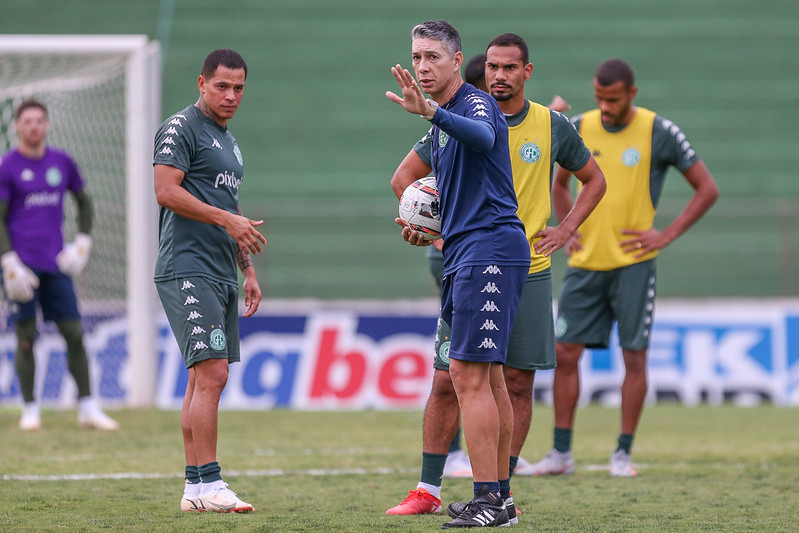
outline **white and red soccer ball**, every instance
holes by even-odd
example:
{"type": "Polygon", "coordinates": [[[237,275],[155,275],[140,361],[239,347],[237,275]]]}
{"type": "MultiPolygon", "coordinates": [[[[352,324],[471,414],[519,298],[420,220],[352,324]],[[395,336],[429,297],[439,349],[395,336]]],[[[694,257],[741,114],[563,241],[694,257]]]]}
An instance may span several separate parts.
{"type": "Polygon", "coordinates": [[[441,232],[440,201],[435,177],[429,176],[415,181],[406,188],[401,197],[399,204],[399,218],[411,229],[423,234],[424,238],[428,240],[434,240],[440,238],[441,232]]]}

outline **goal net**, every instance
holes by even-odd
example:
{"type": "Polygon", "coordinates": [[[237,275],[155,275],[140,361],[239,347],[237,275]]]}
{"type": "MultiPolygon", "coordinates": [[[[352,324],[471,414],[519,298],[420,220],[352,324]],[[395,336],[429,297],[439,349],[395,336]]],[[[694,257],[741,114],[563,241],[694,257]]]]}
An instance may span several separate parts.
{"type": "MultiPolygon", "coordinates": [[[[113,355],[127,372],[122,384],[116,375],[105,392],[106,400],[122,399],[131,405],[149,405],[152,401],[152,391],[138,381],[153,381],[156,356],[152,276],[156,214],[152,188],[151,156],[152,138],[160,118],[160,57],[157,43],[150,43],[146,36],[72,35],[68,36],[0,35],[0,151],[4,152],[16,145],[14,110],[23,99],[36,98],[47,106],[51,125],[47,141],[49,145],[66,150],[78,164],[94,204],[93,244],[91,258],[85,270],[75,281],[85,326],[91,331],[99,323],[115,320],[125,328],[115,349],[126,353],[113,355]]],[[[76,231],[76,209],[69,199],[66,203],[65,240],[72,240],[76,231]]],[[[98,366],[97,358],[106,356],[111,344],[94,339],[93,370],[98,366]]],[[[47,372],[37,370],[37,393],[47,403],[47,372]]],[[[96,395],[107,372],[101,370],[92,375],[96,395]]],[[[8,381],[8,368],[0,374],[0,381],[8,381]]],[[[87,346],[92,353],[92,342],[87,338],[87,346]]],[[[65,394],[59,389],[56,396],[65,394]]]]}

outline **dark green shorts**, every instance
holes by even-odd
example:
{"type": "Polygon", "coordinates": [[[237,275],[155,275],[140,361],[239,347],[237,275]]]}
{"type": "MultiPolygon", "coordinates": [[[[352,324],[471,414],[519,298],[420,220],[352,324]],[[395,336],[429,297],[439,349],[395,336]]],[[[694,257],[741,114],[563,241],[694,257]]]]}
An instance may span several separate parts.
{"type": "MultiPolygon", "coordinates": [[[[551,268],[541,272],[529,275],[524,285],[509,341],[507,357],[505,364],[510,367],[525,370],[553,369],[556,361],[552,304],[552,289],[551,268]]],[[[449,370],[450,326],[439,317],[435,340],[434,369],[449,370]]]]}
{"type": "Polygon", "coordinates": [[[167,318],[184,359],[185,367],[189,368],[198,362],[209,359],[227,359],[230,363],[239,361],[238,291],[236,287],[214,281],[204,277],[196,276],[155,283],[158,293],[167,318]]]}
{"type": "Polygon", "coordinates": [[[556,341],[584,345],[590,348],[607,348],[614,321],[618,323],[620,344],[623,349],[636,350],[646,349],[649,345],[654,307],[656,280],[656,259],[646,261],[610,271],[595,271],[572,268],[567,270],[559,299],[556,332],[556,341]]]}

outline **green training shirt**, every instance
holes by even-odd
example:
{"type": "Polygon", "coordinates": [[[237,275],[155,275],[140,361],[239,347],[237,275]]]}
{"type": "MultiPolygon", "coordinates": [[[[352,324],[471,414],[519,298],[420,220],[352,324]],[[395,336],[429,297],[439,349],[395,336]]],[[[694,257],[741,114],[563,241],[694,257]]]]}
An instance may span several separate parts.
{"type": "MultiPolygon", "coordinates": [[[[203,114],[198,108],[192,105],[168,118],[161,126],[155,136],[153,165],[168,165],[186,173],[181,186],[202,202],[235,214],[238,210],[238,193],[243,177],[243,159],[237,142],[229,130],[203,114]]],[[[161,206],[159,216],[159,249],[156,261],[154,278],[156,282],[191,276],[205,276],[221,283],[238,286],[235,256],[238,246],[222,227],[185,218],[161,206]]]]}

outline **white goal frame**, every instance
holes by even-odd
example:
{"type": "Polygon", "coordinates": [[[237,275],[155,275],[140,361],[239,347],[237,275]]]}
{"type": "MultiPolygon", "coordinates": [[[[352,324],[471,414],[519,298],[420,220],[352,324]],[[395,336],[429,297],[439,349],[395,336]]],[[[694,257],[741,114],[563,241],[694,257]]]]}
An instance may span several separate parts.
{"type": "Polygon", "coordinates": [[[0,53],[41,54],[119,54],[125,57],[125,138],[126,274],[127,349],[128,355],[127,383],[128,387],[127,404],[132,407],[154,406],[158,357],[157,306],[154,285],[152,279],[156,252],[157,212],[152,181],[152,145],[154,133],[161,121],[161,66],[160,47],[157,41],[150,41],[146,35],[0,35],[0,53]]]}

